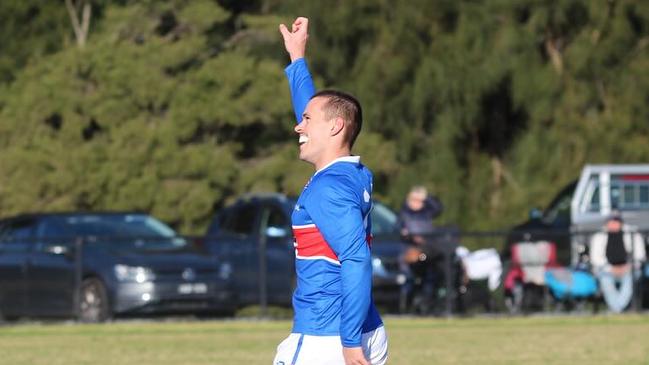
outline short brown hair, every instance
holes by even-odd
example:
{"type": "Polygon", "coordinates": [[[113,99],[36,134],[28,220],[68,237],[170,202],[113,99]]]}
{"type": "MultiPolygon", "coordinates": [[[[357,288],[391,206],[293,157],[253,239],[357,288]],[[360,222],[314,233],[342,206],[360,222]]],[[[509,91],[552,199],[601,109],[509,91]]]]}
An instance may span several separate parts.
{"type": "Polygon", "coordinates": [[[323,90],[313,95],[312,99],[318,97],[328,98],[322,108],[325,114],[325,118],[328,120],[338,117],[343,119],[347,128],[344,137],[344,141],[349,144],[351,149],[362,128],[362,109],[360,103],[354,96],[340,91],[332,90],[323,90]]]}

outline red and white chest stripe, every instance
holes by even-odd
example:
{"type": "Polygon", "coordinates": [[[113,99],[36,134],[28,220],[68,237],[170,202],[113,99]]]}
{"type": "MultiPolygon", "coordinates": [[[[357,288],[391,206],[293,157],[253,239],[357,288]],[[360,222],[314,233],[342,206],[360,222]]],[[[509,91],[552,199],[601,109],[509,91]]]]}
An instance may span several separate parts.
{"type": "Polygon", "coordinates": [[[324,238],[315,224],[309,224],[307,225],[296,225],[292,226],[295,239],[294,245],[296,250],[296,257],[299,259],[313,260],[322,259],[340,266],[338,258],[324,238]]]}
{"type": "MultiPolygon", "coordinates": [[[[322,259],[338,265],[340,265],[340,262],[338,258],[324,238],[315,224],[310,224],[306,225],[296,225],[292,226],[295,238],[294,245],[297,258],[309,260],[322,259]]],[[[368,246],[371,247],[372,235],[368,234],[366,238],[368,246]]]]}

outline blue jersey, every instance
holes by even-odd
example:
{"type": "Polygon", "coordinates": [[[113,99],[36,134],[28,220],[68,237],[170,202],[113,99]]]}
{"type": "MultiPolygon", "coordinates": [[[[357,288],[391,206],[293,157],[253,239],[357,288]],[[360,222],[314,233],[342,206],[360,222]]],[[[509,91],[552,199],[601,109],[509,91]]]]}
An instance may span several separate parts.
{"type": "MultiPolygon", "coordinates": [[[[370,248],[372,175],[356,155],[337,159],[315,173],[304,188],[292,213],[292,222],[295,239],[297,286],[293,296],[294,316],[293,332],[311,335],[340,335],[344,347],[356,347],[361,345],[361,333],[372,331],[383,324],[372,301],[371,292],[372,271],[370,248]]],[[[298,59],[286,68],[295,113],[298,122],[315,89],[304,59],[298,59]]]]}

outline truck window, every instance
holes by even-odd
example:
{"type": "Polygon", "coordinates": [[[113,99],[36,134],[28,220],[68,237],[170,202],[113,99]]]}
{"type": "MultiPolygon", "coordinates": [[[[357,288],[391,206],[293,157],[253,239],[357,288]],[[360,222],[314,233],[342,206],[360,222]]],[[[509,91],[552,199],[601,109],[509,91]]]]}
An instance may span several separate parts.
{"type": "Polygon", "coordinates": [[[289,229],[289,224],[287,216],[281,208],[273,205],[268,207],[269,211],[267,226],[268,228],[289,229]]]}
{"type": "Polygon", "coordinates": [[[639,201],[642,206],[649,206],[649,185],[641,185],[639,189],[639,201]]]}
{"type": "Polygon", "coordinates": [[[52,218],[48,219],[42,220],[37,230],[37,236],[42,239],[46,242],[59,239],[70,238],[75,235],[61,223],[58,219],[52,218]]]}
{"type": "Polygon", "coordinates": [[[0,222],[0,242],[1,242],[4,236],[6,230],[7,231],[8,229],[8,224],[4,222],[0,222]]]}
{"type": "Polygon", "coordinates": [[[252,235],[255,231],[255,227],[257,212],[256,206],[253,204],[246,204],[234,209],[224,220],[221,224],[221,230],[224,232],[245,235],[252,235]]]}
{"type": "Polygon", "coordinates": [[[611,204],[613,208],[623,210],[644,210],[649,209],[649,175],[611,175],[611,204]]]}
{"type": "Polygon", "coordinates": [[[15,221],[8,224],[2,231],[2,237],[0,237],[0,243],[1,247],[4,252],[28,252],[30,248],[35,240],[34,233],[34,221],[15,221]]]}
{"type": "Polygon", "coordinates": [[[600,193],[599,178],[599,174],[595,174],[590,176],[585,192],[585,198],[586,206],[581,210],[589,212],[600,212],[600,193]]]}
{"type": "Polygon", "coordinates": [[[288,216],[283,209],[275,205],[271,204],[267,206],[267,220],[265,225],[266,229],[266,235],[270,237],[280,238],[281,237],[285,237],[290,235],[291,229],[288,216]]]}
{"type": "Polygon", "coordinates": [[[626,206],[632,206],[637,202],[635,201],[640,200],[636,198],[636,193],[638,186],[630,185],[627,185],[629,184],[623,186],[623,205],[626,206]]]}

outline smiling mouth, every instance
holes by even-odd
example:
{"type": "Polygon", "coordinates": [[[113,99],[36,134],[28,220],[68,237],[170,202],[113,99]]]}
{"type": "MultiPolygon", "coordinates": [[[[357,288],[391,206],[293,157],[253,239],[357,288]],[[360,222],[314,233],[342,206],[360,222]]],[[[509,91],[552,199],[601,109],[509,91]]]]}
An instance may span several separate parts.
{"type": "Polygon", "coordinates": [[[307,142],[308,142],[309,138],[305,135],[300,135],[299,137],[299,141],[298,141],[300,145],[302,145],[307,142]]]}

